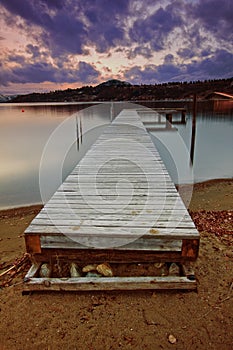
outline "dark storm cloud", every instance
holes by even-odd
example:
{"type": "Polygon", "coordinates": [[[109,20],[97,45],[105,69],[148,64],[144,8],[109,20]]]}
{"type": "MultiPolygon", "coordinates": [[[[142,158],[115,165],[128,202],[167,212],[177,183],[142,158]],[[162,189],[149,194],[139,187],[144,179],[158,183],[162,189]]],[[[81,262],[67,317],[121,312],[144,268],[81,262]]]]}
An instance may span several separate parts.
{"type": "MultiPolygon", "coordinates": [[[[142,2],[134,0],[69,0],[65,1],[59,0],[0,0],[0,4],[6,8],[12,15],[21,17],[27,25],[18,24],[30,34],[32,24],[43,30],[40,34],[41,43],[47,46],[56,54],[65,51],[71,53],[81,53],[85,44],[89,44],[96,47],[99,52],[106,52],[110,48],[122,44],[127,46],[129,43],[126,37],[140,46],[148,44],[155,52],[166,48],[168,35],[178,28],[182,28],[185,22],[189,38],[198,47],[204,38],[200,33],[200,28],[211,32],[214,37],[227,40],[233,37],[233,0],[214,0],[196,1],[174,0],[159,8],[153,9],[152,5],[156,5],[156,1],[146,0],[142,2]],[[136,16],[130,28],[126,28],[125,20],[136,16]],[[148,7],[152,11],[147,16],[143,15],[148,7]],[[137,11],[137,5],[141,5],[137,11]]],[[[5,18],[9,23],[10,17],[5,13],[5,18]]],[[[140,49],[134,53],[141,55],[140,49]]],[[[12,23],[15,22],[15,18],[11,17],[12,23]]]]}
{"type": "Polygon", "coordinates": [[[36,59],[41,57],[40,48],[37,46],[30,44],[29,43],[26,47],[26,51],[30,54],[32,55],[33,59],[36,59]]]}
{"type": "Polygon", "coordinates": [[[223,77],[224,78],[233,76],[233,54],[225,50],[217,50],[212,57],[208,58],[206,58],[197,63],[192,64],[194,65],[187,66],[187,72],[190,73],[192,68],[192,72],[197,72],[195,73],[202,72],[203,74],[205,79],[207,79],[207,77],[214,78],[219,78],[223,77]]]}
{"type": "MultiPolygon", "coordinates": [[[[7,57],[4,50],[5,65],[1,70],[0,83],[15,82],[26,82],[39,83],[44,81],[59,82],[71,82],[90,83],[96,81],[100,74],[95,67],[85,62],[85,56],[90,55],[88,49],[94,48],[97,52],[106,54],[114,59],[114,53],[122,51],[122,57],[132,59],[139,57],[141,62],[143,58],[145,62],[143,67],[136,66],[126,70],[125,75],[128,80],[139,83],[150,83],[172,80],[188,80],[212,77],[230,76],[232,72],[232,55],[229,51],[233,38],[233,0],[166,0],[158,2],[153,0],[37,0],[0,0],[1,15],[8,26],[27,34],[27,42],[25,49],[25,59],[22,54],[9,52],[7,57]],[[163,49],[166,56],[162,64],[156,65],[151,60],[159,50],[160,60],[163,49]],[[82,54],[82,61],[75,67],[71,57],[76,54],[82,54]],[[175,51],[168,55],[168,48],[176,46],[175,51]],[[175,42],[171,43],[171,33],[175,42]],[[220,49],[216,51],[217,44],[220,49]]],[[[120,70],[121,62],[117,62],[120,70]]],[[[122,64],[126,65],[125,60],[122,64]]]]}
{"type": "Polygon", "coordinates": [[[0,3],[9,11],[13,14],[19,16],[25,20],[27,27],[24,27],[29,36],[32,30],[31,25],[37,25],[42,31],[40,38],[45,46],[47,46],[57,55],[61,49],[71,53],[82,53],[82,40],[85,33],[84,26],[80,17],[81,17],[79,10],[76,6],[72,7],[70,1],[66,2],[66,6],[62,7],[59,1],[57,7],[54,6],[54,2],[49,1],[27,0],[22,1],[12,0],[11,1],[5,0],[0,0],[0,3]],[[56,9],[55,13],[51,14],[49,10],[51,5],[53,9],[56,9]]]}
{"type": "Polygon", "coordinates": [[[60,9],[63,8],[64,2],[64,0],[39,0],[38,2],[46,4],[48,7],[60,9]]]}
{"type": "Polygon", "coordinates": [[[110,0],[99,0],[97,1],[89,0],[84,3],[83,9],[86,16],[89,21],[88,36],[88,40],[94,44],[99,52],[104,52],[109,48],[116,45],[124,40],[124,36],[125,34],[123,26],[123,19],[128,16],[129,12],[129,0],[120,0],[116,1],[110,0]]]}
{"type": "Polygon", "coordinates": [[[148,65],[144,67],[140,67],[136,66],[130,69],[125,71],[125,79],[131,82],[131,83],[140,84],[142,81],[148,84],[152,84],[160,82],[177,81],[184,81],[195,80],[202,79],[200,80],[210,79],[225,78],[233,76],[233,54],[224,50],[217,50],[210,58],[206,58],[202,60],[198,61],[193,61],[187,64],[175,64],[171,58],[166,58],[163,64],[158,66],[154,65],[148,65]]]}
{"type": "Polygon", "coordinates": [[[11,13],[15,15],[17,15],[30,22],[38,24],[42,24],[41,23],[39,16],[39,12],[36,11],[34,6],[33,5],[33,1],[26,0],[22,1],[14,0],[8,1],[10,0],[0,0],[0,4],[1,4],[11,13]]]}
{"type": "Polygon", "coordinates": [[[144,19],[140,19],[136,20],[133,26],[130,31],[130,37],[132,41],[142,44],[149,43],[152,49],[156,51],[159,51],[165,48],[167,36],[177,27],[179,27],[183,24],[182,18],[177,10],[177,7],[173,4],[169,5],[164,9],[161,7],[154,13],[144,19]]]}
{"type": "Polygon", "coordinates": [[[203,1],[199,0],[199,2],[191,7],[191,13],[194,19],[198,19],[201,26],[206,30],[212,33],[216,38],[226,40],[231,40],[232,42],[233,36],[233,0],[207,0],[203,1]]]}
{"type": "Polygon", "coordinates": [[[164,82],[177,80],[177,78],[182,72],[182,68],[174,64],[164,64],[158,66],[152,65],[148,65],[142,68],[138,67],[134,67],[129,70],[125,73],[125,78],[132,83],[139,84],[143,81],[146,84],[154,84],[160,82],[164,82]]]}
{"type": "Polygon", "coordinates": [[[142,68],[138,66],[135,66],[131,68],[125,72],[125,80],[129,81],[133,84],[141,84],[141,82],[145,83],[146,84],[155,84],[157,81],[157,66],[153,65],[146,65],[146,66],[142,68]]]}
{"type": "Polygon", "coordinates": [[[46,81],[57,82],[56,73],[55,69],[49,64],[44,62],[44,63],[25,64],[24,66],[12,69],[12,71],[14,78],[14,83],[29,83],[27,82],[40,83],[46,81]]]}
{"type": "Polygon", "coordinates": [[[153,55],[152,56],[153,51],[150,48],[142,46],[139,46],[134,49],[128,51],[127,56],[130,59],[132,59],[139,55],[140,55],[148,59],[149,57],[150,59],[153,55]]]}
{"type": "Polygon", "coordinates": [[[72,83],[76,82],[87,83],[95,83],[100,73],[91,65],[82,61],[78,63],[76,68],[69,69],[63,66],[62,69],[44,61],[45,62],[34,62],[36,63],[24,62],[25,58],[22,56],[8,56],[8,62],[14,61],[20,63],[25,63],[20,65],[13,68],[8,68],[7,65],[1,65],[0,80],[0,84],[5,85],[12,83],[42,83],[47,81],[57,83],[72,83]]]}
{"type": "MultiPolygon", "coordinates": [[[[145,0],[141,3],[135,0],[69,0],[65,1],[59,0],[0,0],[0,2],[10,13],[23,19],[26,25],[19,23],[17,24],[31,36],[32,24],[41,30],[37,37],[38,44],[43,45],[49,49],[54,56],[65,52],[73,54],[82,54],[85,45],[95,46],[98,52],[107,52],[110,48],[122,45],[128,47],[132,42],[137,43],[137,48],[131,51],[132,58],[141,55],[148,59],[152,53],[148,50],[159,51],[167,48],[168,35],[174,32],[176,28],[182,29],[186,21],[187,42],[192,43],[194,49],[203,44],[204,37],[200,32],[201,28],[210,32],[215,36],[226,40],[232,36],[233,30],[232,12],[233,4],[232,0],[221,0],[221,6],[218,0],[194,1],[174,0],[159,8],[150,7],[157,3],[150,0],[145,0]],[[124,22],[133,17],[135,18],[127,28],[124,22]],[[149,14],[145,17],[145,11],[150,8],[149,14]]],[[[10,21],[9,15],[5,13],[5,20],[10,21]]]]}
{"type": "Polygon", "coordinates": [[[177,53],[178,53],[179,56],[184,59],[188,59],[193,57],[194,55],[194,51],[189,48],[180,48],[177,53]]]}
{"type": "Polygon", "coordinates": [[[25,63],[25,57],[21,55],[15,55],[11,54],[7,57],[7,61],[9,62],[13,62],[21,65],[25,63]]]}
{"type": "Polygon", "coordinates": [[[13,75],[11,70],[7,68],[0,62],[0,85],[4,86],[8,86],[10,82],[12,82],[14,79],[13,75]]]}
{"type": "Polygon", "coordinates": [[[38,37],[43,45],[49,48],[56,55],[65,52],[75,54],[82,54],[84,44],[89,44],[96,47],[99,52],[104,52],[116,45],[124,39],[124,32],[121,19],[128,14],[128,10],[129,0],[120,0],[116,1],[110,0],[93,0],[79,1],[75,0],[65,1],[48,1],[28,0],[20,1],[14,0],[10,1],[6,0],[0,0],[0,4],[13,14],[19,16],[24,19],[28,26],[25,29],[30,36],[31,30],[30,25],[37,25],[42,31],[38,37]],[[53,12],[49,11],[53,8],[53,12]]]}
{"type": "Polygon", "coordinates": [[[96,82],[98,77],[100,74],[93,66],[85,62],[80,61],[79,64],[77,75],[77,77],[75,77],[75,81],[78,81],[86,83],[94,83],[96,82]]]}

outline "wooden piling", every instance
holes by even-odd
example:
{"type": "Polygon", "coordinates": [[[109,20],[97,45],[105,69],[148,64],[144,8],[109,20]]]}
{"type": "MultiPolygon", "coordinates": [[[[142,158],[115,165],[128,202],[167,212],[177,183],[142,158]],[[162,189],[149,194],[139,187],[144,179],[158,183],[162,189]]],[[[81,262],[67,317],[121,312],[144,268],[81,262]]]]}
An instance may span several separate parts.
{"type": "Polygon", "coordinates": [[[195,142],[196,128],[196,124],[197,106],[197,96],[195,93],[193,96],[193,105],[192,122],[192,132],[191,141],[190,156],[190,160],[193,165],[194,160],[194,156],[195,142]]]}

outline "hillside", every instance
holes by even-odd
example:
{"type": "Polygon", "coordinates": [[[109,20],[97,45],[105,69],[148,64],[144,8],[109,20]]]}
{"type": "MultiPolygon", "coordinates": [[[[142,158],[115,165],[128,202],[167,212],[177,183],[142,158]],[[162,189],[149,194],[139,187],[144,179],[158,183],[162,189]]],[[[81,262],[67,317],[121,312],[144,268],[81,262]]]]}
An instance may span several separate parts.
{"type": "Polygon", "coordinates": [[[20,95],[10,101],[13,102],[68,102],[91,101],[131,101],[154,100],[177,99],[183,99],[191,97],[195,92],[199,98],[203,98],[213,92],[218,91],[233,94],[233,78],[228,79],[214,80],[190,82],[176,82],[151,85],[132,85],[126,82],[122,82],[118,80],[110,80],[93,87],[94,86],[86,86],[76,89],[58,90],[47,93],[34,93],[26,95],[20,95]]]}

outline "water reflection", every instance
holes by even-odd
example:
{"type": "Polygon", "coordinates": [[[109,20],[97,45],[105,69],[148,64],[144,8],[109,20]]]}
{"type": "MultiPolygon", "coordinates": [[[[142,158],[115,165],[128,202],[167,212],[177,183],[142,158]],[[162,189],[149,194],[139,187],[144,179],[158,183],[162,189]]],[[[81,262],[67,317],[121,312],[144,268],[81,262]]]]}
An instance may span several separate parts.
{"type": "Polygon", "coordinates": [[[0,104],[0,160],[1,164],[0,171],[0,207],[8,207],[41,202],[39,183],[39,175],[40,163],[44,150],[46,144],[58,126],[67,119],[68,122],[64,124],[58,140],[48,161],[46,170],[49,192],[51,195],[60,184],[53,180],[53,175],[60,158],[60,153],[63,146],[70,138],[75,137],[75,115],[77,115],[78,124],[81,135],[78,140],[81,146],[78,153],[70,151],[64,164],[63,177],[67,175],[99,135],[103,131],[97,127],[105,126],[110,122],[109,118],[110,104],[105,104],[95,107],[95,112],[90,108],[82,109],[90,104],[82,105],[70,105],[58,104],[58,106],[49,104],[45,105],[38,104],[34,105],[10,104],[0,104]],[[92,128],[94,132],[89,132],[84,141],[85,131],[92,128]],[[25,112],[21,112],[23,108],[25,112]]]}
{"type": "MultiPolygon", "coordinates": [[[[175,124],[176,132],[171,133],[158,131],[153,130],[152,135],[153,140],[161,155],[175,183],[187,183],[192,182],[192,177],[188,170],[193,171],[193,176],[194,182],[204,181],[209,179],[233,177],[233,158],[232,154],[233,144],[233,101],[215,101],[197,102],[196,120],[193,119],[193,107],[192,102],[179,101],[173,106],[186,108],[186,124],[175,124]],[[179,170],[174,170],[174,162],[171,162],[171,158],[176,160],[176,168],[178,168],[179,157],[183,157],[183,164],[179,170]],[[186,155],[181,156],[180,137],[181,137],[187,150],[186,155]],[[189,157],[191,157],[193,165],[190,165],[189,157]],[[179,177],[176,175],[179,171],[179,177]]],[[[158,103],[153,104],[158,108],[158,103]]]]}
{"type": "Polygon", "coordinates": [[[71,103],[45,104],[38,103],[34,104],[0,104],[0,208],[32,204],[41,202],[41,197],[39,183],[39,171],[41,167],[41,160],[45,153],[45,147],[51,139],[58,127],[59,132],[50,149],[48,154],[47,163],[43,164],[44,176],[46,179],[46,198],[49,199],[54,192],[99,136],[110,122],[123,108],[129,108],[129,104],[115,103],[114,108],[112,103],[93,104],[87,103],[71,103]],[[57,175],[62,169],[62,176],[58,180],[57,175]],[[74,144],[70,145],[70,140],[75,140],[74,144]],[[77,136],[76,126],[78,126],[78,139],[77,136]],[[77,151],[77,141],[79,145],[79,149],[77,151]]]}
{"type": "MultiPolygon", "coordinates": [[[[39,172],[42,157],[46,145],[59,125],[65,121],[59,129],[59,133],[48,154],[48,161],[43,165],[48,199],[59,186],[61,181],[57,176],[62,162],[62,182],[107,126],[123,108],[141,108],[142,119],[147,120],[153,126],[155,115],[161,128],[166,127],[166,113],[161,114],[155,111],[146,109],[142,106],[126,103],[114,103],[110,102],[83,109],[91,104],[16,104],[0,104],[0,188],[0,207],[6,207],[23,205],[41,202],[39,183],[39,172]],[[70,145],[70,139],[75,141],[70,145]]],[[[233,160],[232,156],[233,142],[233,101],[211,101],[198,103],[195,133],[195,147],[193,151],[193,168],[190,168],[190,159],[192,128],[192,101],[162,102],[149,102],[149,107],[156,108],[181,108],[186,110],[185,123],[181,118],[181,112],[173,113],[172,126],[169,131],[151,130],[151,137],[162,156],[163,160],[175,183],[197,182],[213,178],[233,177],[233,160]]]]}

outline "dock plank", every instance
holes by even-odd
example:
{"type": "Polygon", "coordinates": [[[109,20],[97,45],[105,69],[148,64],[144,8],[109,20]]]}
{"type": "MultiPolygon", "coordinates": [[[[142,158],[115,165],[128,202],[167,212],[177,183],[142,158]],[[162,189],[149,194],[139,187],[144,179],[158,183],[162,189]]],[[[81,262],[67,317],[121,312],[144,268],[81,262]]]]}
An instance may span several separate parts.
{"type": "Polygon", "coordinates": [[[162,160],[136,110],[123,110],[107,128],[65,180],[35,219],[31,223],[25,232],[25,236],[41,237],[41,247],[48,249],[65,248],[78,247],[77,242],[79,238],[93,249],[95,242],[98,248],[98,240],[112,248],[125,244],[125,250],[129,249],[137,251],[145,249],[156,250],[172,249],[174,240],[174,245],[181,252],[184,245],[187,252],[190,248],[186,241],[199,240],[199,234],[192,221],[183,202],[178,193],[162,160]],[[50,237],[66,237],[70,239],[55,240],[50,237]]]}

